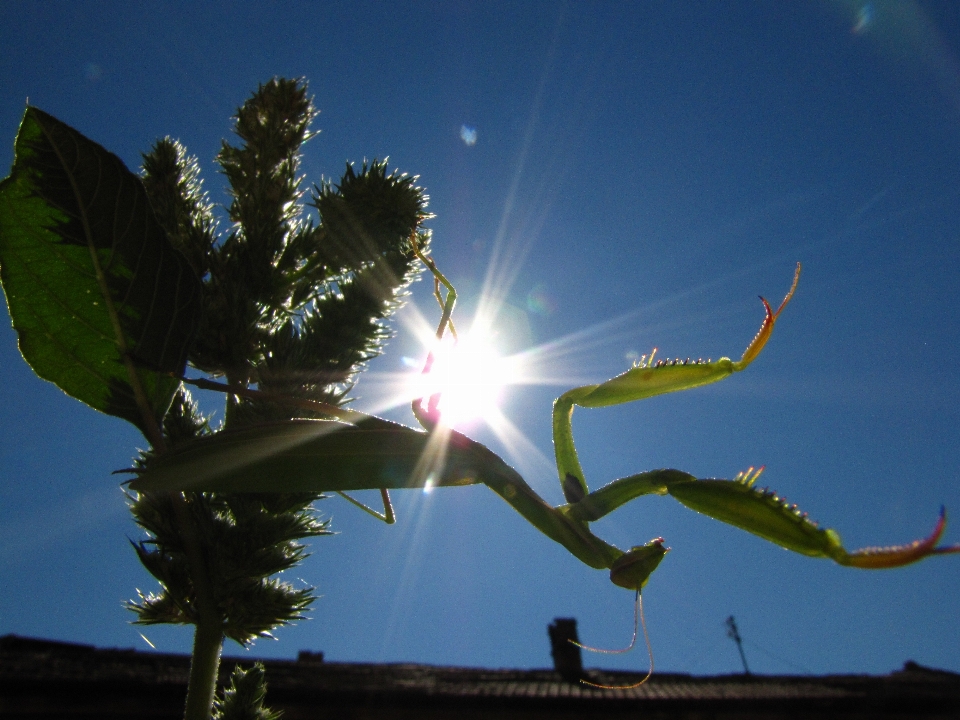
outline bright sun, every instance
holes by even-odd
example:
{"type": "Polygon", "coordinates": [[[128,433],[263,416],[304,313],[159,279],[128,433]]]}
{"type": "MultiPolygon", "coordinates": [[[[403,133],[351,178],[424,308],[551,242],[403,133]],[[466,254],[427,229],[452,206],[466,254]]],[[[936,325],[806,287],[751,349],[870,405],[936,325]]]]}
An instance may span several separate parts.
{"type": "Polygon", "coordinates": [[[443,425],[451,427],[479,420],[489,421],[496,412],[505,386],[512,383],[511,361],[500,356],[490,338],[478,333],[472,333],[461,337],[458,342],[446,339],[434,347],[434,362],[430,373],[418,376],[415,382],[414,396],[428,398],[435,394],[440,393],[439,408],[443,425]]]}

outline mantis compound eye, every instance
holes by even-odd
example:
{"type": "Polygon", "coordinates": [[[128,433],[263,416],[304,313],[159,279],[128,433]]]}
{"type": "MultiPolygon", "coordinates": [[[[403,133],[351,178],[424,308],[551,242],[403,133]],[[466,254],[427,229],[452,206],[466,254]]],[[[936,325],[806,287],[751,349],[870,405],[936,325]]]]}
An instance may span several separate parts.
{"type": "Polygon", "coordinates": [[[635,546],[621,556],[611,565],[610,574],[611,581],[616,585],[633,590],[640,591],[670,548],[663,548],[664,538],[657,538],[641,546],[635,546]]]}
{"type": "Polygon", "coordinates": [[[562,483],[562,488],[564,496],[568,503],[577,503],[581,501],[587,496],[583,489],[582,482],[574,475],[568,472],[562,483]]]}

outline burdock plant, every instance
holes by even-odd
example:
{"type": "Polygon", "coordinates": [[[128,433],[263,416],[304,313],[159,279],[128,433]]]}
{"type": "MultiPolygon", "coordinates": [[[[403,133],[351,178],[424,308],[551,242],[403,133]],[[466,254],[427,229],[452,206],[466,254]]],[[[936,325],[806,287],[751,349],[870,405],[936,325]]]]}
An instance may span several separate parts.
{"type": "MultiPolygon", "coordinates": [[[[39,375],[90,406],[136,424],[151,444],[135,461],[137,467],[193,438],[256,423],[325,416],[322,407],[344,405],[362,366],[379,353],[389,333],[385,321],[398,307],[417,270],[414,242],[426,247],[426,197],[410,176],[388,173],[386,162],[365,163],[358,171],[349,164],[339,184],[320,183],[305,198],[298,156],[316,114],[303,80],[274,79],[259,88],[234,117],[239,144],[224,142],[216,159],[229,184],[228,228],[223,233],[201,184],[198,164],[175,139],[159,139],[144,157],[142,176],[131,173],[117,157],[50,115],[28,106],[18,134],[13,170],[0,186],[0,276],[23,357],[39,375]],[[215,429],[185,388],[185,375],[203,387],[220,389],[226,401],[221,424],[215,429]]],[[[129,493],[130,509],[146,536],[133,547],[160,587],[127,604],[141,624],[193,624],[195,636],[185,718],[211,718],[223,639],[245,644],[299,618],[314,599],[312,588],[297,588],[276,577],[305,557],[304,539],[330,532],[313,508],[318,493],[129,493]]],[[[263,705],[263,673],[238,674],[215,710],[219,717],[272,717],[263,705]]]]}

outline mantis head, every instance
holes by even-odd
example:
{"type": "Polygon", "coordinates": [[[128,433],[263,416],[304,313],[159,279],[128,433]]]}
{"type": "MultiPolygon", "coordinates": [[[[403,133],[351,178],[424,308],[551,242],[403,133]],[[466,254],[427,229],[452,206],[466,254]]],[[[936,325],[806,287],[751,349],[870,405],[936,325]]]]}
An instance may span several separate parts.
{"type": "Polygon", "coordinates": [[[646,583],[669,549],[663,546],[664,538],[656,538],[641,546],[635,546],[614,561],[610,569],[610,578],[614,584],[627,589],[635,590],[639,592],[646,583]]]}

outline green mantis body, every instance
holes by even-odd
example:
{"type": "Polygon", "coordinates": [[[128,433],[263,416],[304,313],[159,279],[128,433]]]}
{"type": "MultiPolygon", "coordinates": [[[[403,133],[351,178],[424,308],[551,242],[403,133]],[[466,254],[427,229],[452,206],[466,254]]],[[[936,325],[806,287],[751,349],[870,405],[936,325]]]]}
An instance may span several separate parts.
{"type": "MultiPolygon", "coordinates": [[[[592,568],[609,569],[612,583],[639,592],[667,552],[661,537],[623,551],[591,533],[590,524],[637,497],[650,494],[669,495],[689,508],[752,533],[792,551],[860,568],[896,567],[936,554],[960,552],[960,546],[936,547],[946,523],[943,510],[931,536],[903,546],[847,551],[834,530],[820,528],[798,509],[767,490],[753,487],[760,472],[752,469],[730,480],[697,478],[680,470],[660,469],[621,478],[591,493],[577,456],[572,431],[573,407],[605,407],[717,382],[746,368],[760,353],[771,334],[778,316],[792,297],[801,271],[798,263],[793,285],[776,312],[762,299],[766,314],[761,328],[738,361],[654,361],[653,355],[608,382],[571,389],[556,400],[553,410],[553,434],[558,472],[566,503],[555,508],[541,498],[518,474],[490,449],[441,424],[437,397],[415,401],[412,409],[425,430],[419,431],[377,417],[330,408],[339,420],[294,420],[230,430],[196,440],[154,458],[130,485],[136,491],[177,490],[247,492],[348,491],[379,488],[384,495],[387,522],[393,519],[386,490],[426,487],[451,487],[479,483],[487,485],[540,531],[592,568]]],[[[440,338],[448,327],[455,334],[451,317],[456,293],[428,256],[421,258],[435,276],[436,294],[443,311],[437,334],[440,338]],[[441,284],[449,290],[445,300],[440,293],[441,284]]],[[[432,355],[423,371],[430,371],[432,355]]]]}

